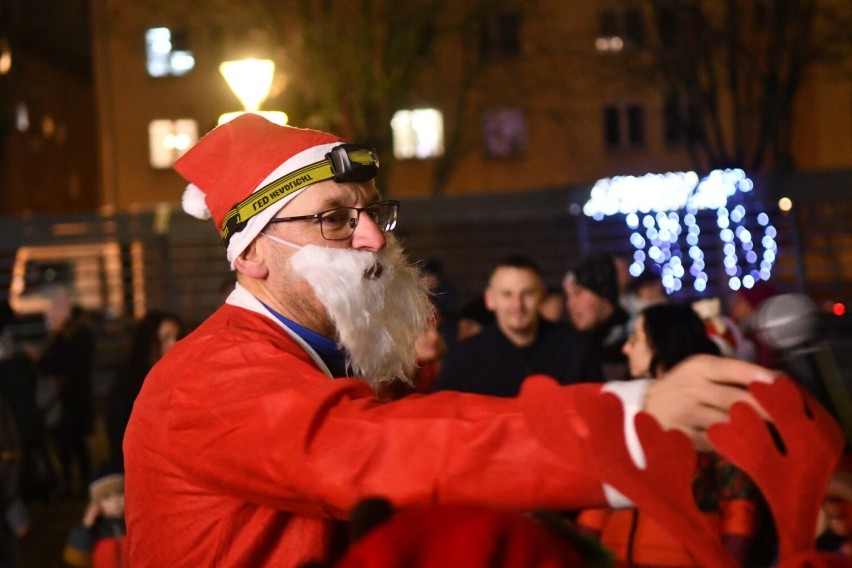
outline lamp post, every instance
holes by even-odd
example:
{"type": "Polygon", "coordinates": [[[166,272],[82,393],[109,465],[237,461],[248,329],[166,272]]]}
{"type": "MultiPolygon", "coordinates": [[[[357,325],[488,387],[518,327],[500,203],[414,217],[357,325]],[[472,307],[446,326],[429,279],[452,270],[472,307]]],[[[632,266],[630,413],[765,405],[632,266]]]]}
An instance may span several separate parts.
{"type": "Polygon", "coordinates": [[[277,124],[286,125],[288,118],[285,112],[277,111],[261,111],[260,107],[267,97],[271,88],[275,68],[274,61],[250,58],[242,60],[221,62],[219,69],[231,89],[242,104],[244,111],[228,112],[219,117],[218,123],[222,124],[246,112],[250,112],[258,114],[277,124]]]}

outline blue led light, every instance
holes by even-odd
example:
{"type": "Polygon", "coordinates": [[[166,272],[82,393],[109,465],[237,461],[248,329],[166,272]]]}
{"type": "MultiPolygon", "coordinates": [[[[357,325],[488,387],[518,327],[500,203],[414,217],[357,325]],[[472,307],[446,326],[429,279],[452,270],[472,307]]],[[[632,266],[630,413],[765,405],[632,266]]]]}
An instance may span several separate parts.
{"type": "Polygon", "coordinates": [[[644,263],[636,261],[630,264],[628,271],[633,277],[637,277],[643,273],[644,269],[644,263]]]}

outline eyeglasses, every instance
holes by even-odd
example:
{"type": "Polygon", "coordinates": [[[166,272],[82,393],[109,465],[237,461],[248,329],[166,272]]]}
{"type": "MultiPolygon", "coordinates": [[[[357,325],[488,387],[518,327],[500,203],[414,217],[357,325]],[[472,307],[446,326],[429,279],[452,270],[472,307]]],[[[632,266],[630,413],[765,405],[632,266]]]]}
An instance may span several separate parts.
{"type": "Polygon", "coordinates": [[[297,221],[317,220],[320,225],[321,234],[327,240],[343,240],[351,237],[359,222],[360,214],[363,212],[368,214],[376,225],[384,232],[392,231],[396,225],[400,201],[392,200],[385,200],[363,207],[338,207],[310,215],[287,217],[278,217],[270,220],[268,224],[297,221]]]}

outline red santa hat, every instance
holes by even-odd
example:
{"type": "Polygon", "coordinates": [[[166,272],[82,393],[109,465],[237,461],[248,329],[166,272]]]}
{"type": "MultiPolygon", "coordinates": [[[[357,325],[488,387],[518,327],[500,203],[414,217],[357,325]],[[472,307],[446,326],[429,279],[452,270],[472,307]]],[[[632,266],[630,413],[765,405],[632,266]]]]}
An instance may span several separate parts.
{"type": "Polygon", "coordinates": [[[287,184],[282,191],[276,191],[270,206],[256,208],[258,212],[238,213],[234,208],[258,191],[306,167],[323,162],[330,150],[344,142],[341,138],[320,131],[277,125],[256,114],[245,114],[212,130],[175,163],[174,169],[190,183],[183,194],[182,204],[184,211],[200,219],[212,218],[227,242],[227,257],[233,269],[233,262],[262,230],[281,208],[312,184],[329,177],[287,184]],[[239,218],[240,226],[229,230],[225,225],[233,217],[239,218]]]}

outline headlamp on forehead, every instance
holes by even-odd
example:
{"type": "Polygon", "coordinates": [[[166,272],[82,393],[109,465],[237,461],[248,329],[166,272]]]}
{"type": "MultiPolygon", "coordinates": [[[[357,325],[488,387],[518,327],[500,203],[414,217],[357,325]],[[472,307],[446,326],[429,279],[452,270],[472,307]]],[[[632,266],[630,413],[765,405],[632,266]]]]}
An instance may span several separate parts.
{"type": "Polygon", "coordinates": [[[274,205],[294,192],[314,184],[331,179],[338,183],[351,182],[365,182],[375,178],[379,170],[379,161],[375,150],[369,146],[357,144],[340,144],[325,155],[325,159],[303,167],[271,182],[230,209],[222,223],[220,235],[226,246],[233,234],[242,230],[250,218],[274,205]]]}
{"type": "Polygon", "coordinates": [[[375,149],[364,145],[352,144],[343,144],[333,148],[325,157],[330,161],[335,182],[365,182],[375,178],[379,170],[379,161],[375,149]]]}

